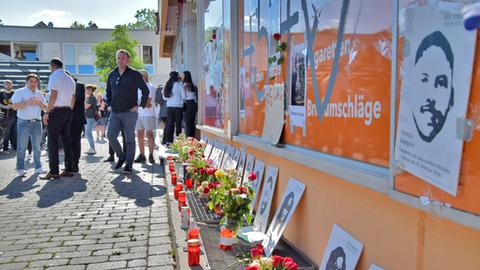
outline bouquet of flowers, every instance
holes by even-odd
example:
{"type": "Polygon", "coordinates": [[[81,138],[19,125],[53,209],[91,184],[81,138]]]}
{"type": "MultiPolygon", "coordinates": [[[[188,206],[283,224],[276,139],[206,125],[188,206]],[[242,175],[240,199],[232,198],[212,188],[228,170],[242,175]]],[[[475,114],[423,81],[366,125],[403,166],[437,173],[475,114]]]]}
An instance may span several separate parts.
{"type": "Polygon", "coordinates": [[[214,189],[210,189],[210,199],[209,206],[210,210],[216,210],[217,213],[219,207],[224,215],[220,221],[221,225],[233,225],[235,231],[243,226],[243,220],[245,219],[249,225],[252,223],[253,217],[250,210],[250,204],[253,198],[253,190],[249,187],[243,186],[237,187],[237,182],[238,178],[236,170],[216,170],[215,175],[216,182],[214,189]]]}
{"type": "Polygon", "coordinates": [[[244,270],[297,270],[298,266],[291,257],[283,257],[274,255],[270,257],[264,257],[264,250],[262,245],[258,243],[258,245],[252,248],[250,254],[251,258],[246,260],[248,264],[244,270]]]}
{"type": "Polygon", "coordinates": [[[205,149],[205,144],[199,141],[194,138],[190,137],[187,138],[184,134],[180,134],[173,142],[170,147],[174,152],[177,152],[180,158],[184,162],[191,158],[199,158],[203,157],[204,147],[205,149]]]}

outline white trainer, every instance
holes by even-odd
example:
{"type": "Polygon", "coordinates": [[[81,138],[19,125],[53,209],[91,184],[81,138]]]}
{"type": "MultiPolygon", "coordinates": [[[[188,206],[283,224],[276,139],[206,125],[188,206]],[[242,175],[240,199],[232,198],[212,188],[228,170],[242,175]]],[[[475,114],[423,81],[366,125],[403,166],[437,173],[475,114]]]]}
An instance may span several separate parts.
{"type": "Polygon", "coordinates": [[[89,150],[84,153],[91,155],[92,155],[96,154],[96,150],[91,148],[89,150]]]}
{"type": "Polygon", "coordinates": [[[36,174],[46,174],[47,172],[45,169],[41,168],[37,169],[35,171],[36,174]]]}
{"type": "Polygon", "coordinates": [[[26,171],[24,170],[19,170],[17,171],[18,175],[18,176],[23,177],[26,175],[26,171]]]}

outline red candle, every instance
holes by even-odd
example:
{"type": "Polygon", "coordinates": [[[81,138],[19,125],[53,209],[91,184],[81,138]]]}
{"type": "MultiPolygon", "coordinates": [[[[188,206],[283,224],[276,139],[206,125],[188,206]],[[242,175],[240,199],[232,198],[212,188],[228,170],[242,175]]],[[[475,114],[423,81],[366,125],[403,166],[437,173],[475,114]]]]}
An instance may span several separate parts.
{"type": "Polygon", "coordinates": [[[197,227],[193,227],[188,230],[188,240],[194,239],[198,239],[199,237],[199,228],[197,227]]]}
{"type": "Polygon", "coordinates": [[[182,207],[185,206],[187,206],[186,201],[186,195],[184,191],[179,191],[178,194],[178,211],[180,212],[182,207]]]}
{"type": "Polygon", "coordinates": [[[232,249],[232,245],[234,234],[235,233],[231,230],[224,228],[222,228],[220,232],[220,238],[219,245],[220,249],[225,250],[230,250],[232,249]]]}
{"type": "Polygon", "coordinates": [[[186,188],[188,189],[192,189],[193,187],[193,180],[190,178],[189,178],[185,180],[186,188]]]}
{"type": "Polygon", "coordinates": [[[172,172],[171,175],[171,184],[175,186],[176,184],[177,186],[177,177],[176,173],[172,172]]]}
{"type": "Polygon", "coordinates": [[[174,189],[174,198],[177,199],[178,199],[178,193],[181,191],[183,191],[183,184],[181,183],[177,183],[177,184],[174,189]]]}
{"type": "Polygon", "coordinates": [[[198,266],[200,263],[200,243],[198,239],[187,240],[188,252],[188,262],[189,266],[198,266]]]}

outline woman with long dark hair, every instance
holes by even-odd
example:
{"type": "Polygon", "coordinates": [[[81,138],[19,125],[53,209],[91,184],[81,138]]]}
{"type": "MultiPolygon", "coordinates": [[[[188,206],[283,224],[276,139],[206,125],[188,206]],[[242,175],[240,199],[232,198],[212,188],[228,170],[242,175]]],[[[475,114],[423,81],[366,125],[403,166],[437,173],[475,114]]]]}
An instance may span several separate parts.
{"type": "Polygon", "coordinates": [[[167,109],[167,125],[163,136],[166,136],[165,141],[168,144],[173,142],[174,138],[174,133],[178,136],[182,130],[183,106],[185,98],[185,91],[183,85],[179,76],[178,72],[173,71],[169,73],[169,78],[166,84],[163,92],[163,96],[166,101],[167,109]]]}
{"type": "Polygon", "coordinates": [[[185,90],[186,96],[185,100],[186,100],[185,126],[186,132],[186,137],[195,137],[195,124],[196,116],[198,108],[197,100],[198,94],[198,88],[193,84],[191,73],[188,71],[183,71],[183,85],[185,90]]]}

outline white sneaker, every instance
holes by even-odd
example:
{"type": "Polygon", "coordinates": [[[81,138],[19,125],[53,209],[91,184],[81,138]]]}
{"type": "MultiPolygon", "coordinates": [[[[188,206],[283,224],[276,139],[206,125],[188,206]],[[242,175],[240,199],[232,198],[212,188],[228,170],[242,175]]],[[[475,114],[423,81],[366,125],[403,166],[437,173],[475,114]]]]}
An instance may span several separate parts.
{"type": "Polygon", "coordinates": [[[41,168],[37,169],[35,171],[36,174],[46,174],[47,172],[45,169],[41,168]]]}
{"type": "Polygon", "coordinates": [[[26,171],[24,170],[18,170],[17,172],[19,177],[24,177],[26,175],[26,171]]]}
{"type": "Polygon", "coordinates": [[[89,150],[84,153],[91,155],[97,154],[96,153],[95,149],[90,148],[89,150]]]}

